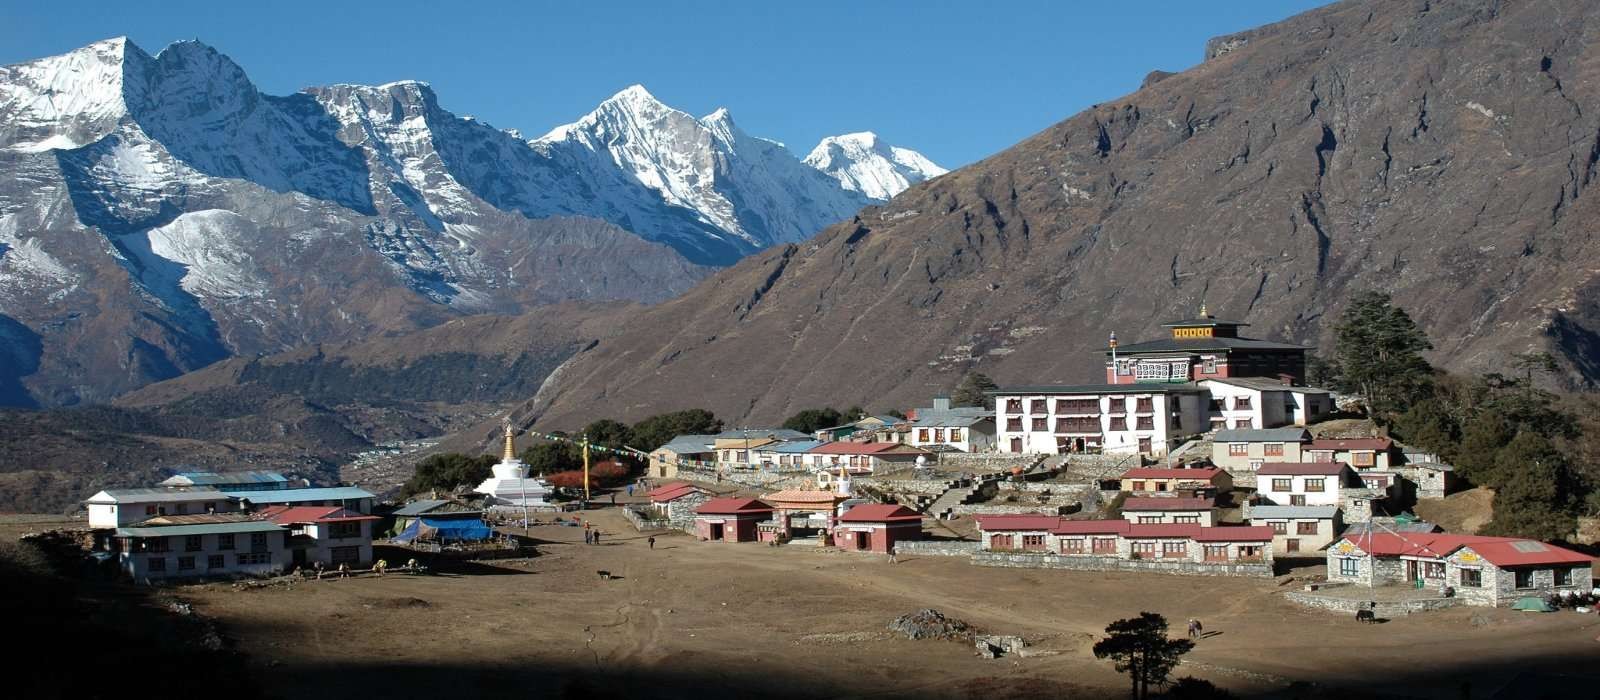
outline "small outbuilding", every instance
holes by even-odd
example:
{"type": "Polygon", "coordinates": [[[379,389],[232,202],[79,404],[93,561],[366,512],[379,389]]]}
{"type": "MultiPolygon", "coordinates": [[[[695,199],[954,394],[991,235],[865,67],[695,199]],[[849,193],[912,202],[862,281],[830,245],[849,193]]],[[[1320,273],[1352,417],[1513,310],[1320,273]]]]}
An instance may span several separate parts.
{"type": "Polygon", "coordinates": [[[771,519],[775,508],[759,499],[747,498],[715,498],[705,502],[696,509],[695,526],[696,535],[702,540],[733,542],[752,542],[758,539],[757,524],[771,519]]]}
{"type": "Polygon", "coordinates": [[[893,504],[863,504],[850,509],[842,515],[834,529],[834,541],[836,546],[847,551],[867,551],[879,553],[888,553],[894,548],[897,542],[921,539],[923,535],[922,526],[923,516],[905,506],[893,504]]]}

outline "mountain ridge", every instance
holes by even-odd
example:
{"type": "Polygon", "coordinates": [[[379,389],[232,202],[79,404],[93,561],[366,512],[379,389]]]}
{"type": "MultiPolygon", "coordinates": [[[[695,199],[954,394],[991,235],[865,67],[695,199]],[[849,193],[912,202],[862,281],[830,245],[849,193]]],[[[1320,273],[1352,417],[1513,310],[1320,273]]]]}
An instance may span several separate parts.
{"type": "Polygon", "coordinates": [[[1386,290],[1411,311],[1433,338],[1438,365],[1463,370],[1497,370],[1516,352],[1547,347],[1563,360],[1566,382],[1594,383],[1600,251],[1578,223],[1600,206],[1587,187],[1600,140],[1600,7],[1571,0],[1554,4],[1564,29],[1552,39],[1544,10],[1481,1],[1400,4],[1349,0],[1209,42],[1205,62],[1083,111],[992,157],[912,187],[801,244],[772,249],[742,261],[671,301],[641,312],[629,327],[667,330],[623,332],[572,358],[532,399],[512,410],[517,422],[564,430],[601,416],[631,421],[648,413],[698,406],[734,422],[770,423],[807,406],[860,404],[874,410],[906,406],[953,387],[964,373],[977,369],[1003,383],[1084,383],[1100,377],[1104,340],[1112,330],[1126,340],[1155,337],[1164,321],[1192,315],[1200,306],[1254,323],[1252,336],[1326,346],[1344,298],[1364,289],[1386,290]]]}
{"type": "Polygon", "coordinates": [[[462,315],[522,312],[539,305],[569,301],[660,301],[690,287],[716,265],[848,215],[863,201],[770,142],[745,136],[724,112],[704,125],[702,150],[680,154],[728,176],[674,206],[611,159],[608,143],[542,143],[445,110],[425,81],[313,87],[285,96],[265,95],[229,57],[198,41],[176,42],[152,56],[125,37],[100,41],[73,51],[0,68],[0,355],[14,361],[0,369],[0,399],[13,406],[55,406],[97,401],[234,356],[277,352],[306,344],[352,341],[376,332],[418,330],[462,315]],[[692,207],[721,205],[720,220],[692,207]],[[713,130],[727,143],[713,149],[713,130]]]}

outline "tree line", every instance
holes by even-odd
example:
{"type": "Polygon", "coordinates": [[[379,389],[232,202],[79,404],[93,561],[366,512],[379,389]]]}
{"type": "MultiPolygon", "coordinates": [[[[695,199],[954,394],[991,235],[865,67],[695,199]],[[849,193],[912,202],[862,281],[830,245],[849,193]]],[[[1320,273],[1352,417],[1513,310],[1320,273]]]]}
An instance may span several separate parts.
{"type": "Polygon", "coordinates": [[[1483,534],[1562,540],[1575,533],[1578,515],[1600,516],[1600,406],[1591,395],[1558,395],[1539,386],[1559,370],[1554,357],[1541,351],[1507,357],[1509,373],[1455,374],[1431,366],[1421,354],[1434,346],[1405,310],[1381,292],[1366,292],[1354,298],[1337,322],[1333,358],[1313,358],[1308,364],[1307,381],[1361,397],[1371,418],[1404,443],[1438,454],[1466,482],[1494,490],[1493,515],[1483,534]]]}

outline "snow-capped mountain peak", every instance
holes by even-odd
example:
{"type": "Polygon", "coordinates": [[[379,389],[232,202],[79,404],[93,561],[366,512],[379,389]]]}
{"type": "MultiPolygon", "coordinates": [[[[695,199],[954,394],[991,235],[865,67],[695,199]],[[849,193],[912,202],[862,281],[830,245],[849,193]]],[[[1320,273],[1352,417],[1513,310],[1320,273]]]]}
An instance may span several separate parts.
{"type": "Polygon", "coordinates": [[[915,151],[885,143],[873,132],[865,131],[823,138],[805,159],[805,163],[835,178],[845,189],[858,192],[877,200],[887,200],[913,184],[944,174],[947,170],[915,151]]]}

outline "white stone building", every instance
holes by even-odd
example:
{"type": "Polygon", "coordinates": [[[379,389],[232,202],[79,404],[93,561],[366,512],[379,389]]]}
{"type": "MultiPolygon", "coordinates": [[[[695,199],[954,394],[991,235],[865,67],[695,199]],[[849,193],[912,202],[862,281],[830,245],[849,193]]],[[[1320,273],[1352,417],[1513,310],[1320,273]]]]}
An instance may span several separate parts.
{"type": "Polygon", "coordinates": [[[1320,505],[1314,506],[1293,506],[1259,505],[1247,507],[1245,516],[1251,525],[1269,527],[1274,533],[1272,544],[1275,553],[1282,556],[1321,556],[1320,551],[1334,540],[1341,526],[1340,509],[1335,506],[1320,505]]]}
{"type": "Polygon", "coordinates": [[[1514,604],[1520,597],[1591,592],[1593,584],[1593,557],[1533,540],[1465,535],[1379,532],[1341,538],[1327,549],[1327,579],[1372,587],[1389,585],[1410,586],[1452,594],[1472,605],[1503,606],[1514,604]]]}
{"type": "Polygon", "coordinates": [[[216,489],[133,488],[102,490],[86,500],[89,526],[95,529],[117,528],[165,515],[184,515],[231,512],[239,510],[238,502],[216,489]]]}
{"type": "Polygon", "coordinates": [[[224,515],[172,516],[157,519],[135,526],[117,528],[106,546],[120,570],[137,582],[173,579],[195,579],[218,576],[275,574],[285,570],[289,531],[273,522],[249,518],[242,514],[224,515]]]}
{"type": "Polygon", "coordinates": [[[1353,472],[1347,465],[1335,462],[1301,463],[1272,462],[1262,465],[1257,471],[1257,496],[1272,505],[1299,506],[1339,506],[1341,502],[1340,489],[1349,486],[1356,486],[1353,472]]]}
{"type": "Polygon", "coordinates": [[[1131,523],[1144,524],[1185,524],[1207,526],[1216,525],[1214,502],[1210,498],[1163,496],[1152,497],[1130,497],[1126,499],[1120,509],[1124,519],[1131,523]]]}
{"type": "Polygon", "coordinates": [[[1126,384],[1112,385],[1011,387],[986,392],[995,400],[998,451],[1006,453],[1053,454],[1077,452],[1162,455],[1177,447],[1181,440],[1204,431],[1206,392],[1191,384],[1126,384]]]}
{"type": "Polygon", "coordinates": [[[1224,377],[1199,380],[1198,384],[1204,387],[1210,393],[1211,401],[1208,407],[1208,422],[1213,429],[1263,429],[1289,425],[1303,426],[1317,421],[1332,413],[1334,408],[1330,392],[1324,389],[1291,385],[1282,380],[1263,377],[1224,377]]]}

